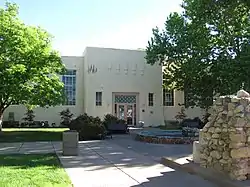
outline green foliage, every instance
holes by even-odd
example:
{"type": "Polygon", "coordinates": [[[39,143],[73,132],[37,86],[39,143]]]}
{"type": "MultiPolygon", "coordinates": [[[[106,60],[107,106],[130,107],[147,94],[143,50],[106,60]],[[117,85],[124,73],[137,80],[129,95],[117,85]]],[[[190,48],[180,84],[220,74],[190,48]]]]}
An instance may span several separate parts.
{"type": "Polygon", "coordinates": [[[67,126],[68,127],[70,123],[70,122],[72,119],[73,115],[69,109],[68,108],[60,112],[61,120],[61,125],[63,126],[67,126]]]}
{"type": "Polygon", "coordinates": [[[180,122],[186,118],[187,116],[185,112],[185,108],[183,107],[181,107],[181,109],[177,114],[175,117],[176,120],[180,122]]]}
{"type": "Polygon", "coordinates": [[[6,7],[0,8],[0,85],[0,116],[8,106],[12,104],[23,104],[29,106],[42,106],[40,107],[53,106],[62,103],[64,99],[63,94],[63,84],[60,80],[58,74],[61,74],[66,70],[57,51],[52,50],[51,41],[52,38],[43,28],[26,25],[20,20],[18,13],[18,7],[16,4],[6,3],[6,7]]]}
{"type": "Polygon", "coordinates": [[[108,128],[108,125],[111,124],[125,124],[125,120],[120,119],[115,116],[111,114],[107,114],[104,116],[103,123],[106,128],[108,128]]]}
{"type": "Polygon", "coordinates": [[[34,116],[34,111],[29,109],[28,108],[26,113],[25,114],[25,118],[24,116],[23,120],[30,124],[32,124],[34,122],[35,114],[34,116]]]}
{"type": "Polygon", "coordinates": [[[184,90],[186,99],[185,107],[198,106],[204,108],[211,106],[214,94],[224,95],[236,93],[243,85],[246,90],[250,90],[250,80],[248,76],[250,73],[250,44],[250,21],[249,17],[250,13],[250,9],[249,2],[245,0],[240,0],[236,1],[230,0],[223,0],[219,1],[209,0],[184,0],[182,5],[183,13],[173,13],[169,15],[165,23],[165,27],[161,32],[159,28],[153,29],[153,36],[149,42],[146,51],[146,59],[149,64],[159,63],[165,67],[163,78],[164,86],[171,89],[184,90]]]}
{"type": "Polygon", "coordinates": [[[79,116],[75,119],[70,122],[69,126],[70,130],[74,130],[78,131],[80,140],[88,140],[99,139],[104,135],[106,130],[104,125],[102,123],[101,119],[98,117],[88,116],[85,112],[84,114],[79,116]]]}

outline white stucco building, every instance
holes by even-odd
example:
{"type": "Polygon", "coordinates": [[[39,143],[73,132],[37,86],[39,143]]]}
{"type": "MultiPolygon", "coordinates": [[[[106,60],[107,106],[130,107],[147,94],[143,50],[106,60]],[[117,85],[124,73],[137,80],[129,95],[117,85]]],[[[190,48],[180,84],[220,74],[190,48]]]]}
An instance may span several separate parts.
{"type": "MultiPolygon", "coordinates": [[[[38,108],[34,109],[37,121],[47,121],[50,123],[60,124],[60,119],[59,112],[68,107],[74,115],[77,116],[85,112],[93,116],[98,116],[102,118],[106,113],[111,113],[121,118],[126,119],[129,124],[136,124],[141,120],[145,122],[145,126],[155,126],[164,124],[164,120],[174,120],[174,116],[181,110],[177,103],[184,103],[184,93],[179,91],[165,92],[162,89],[162,67],[157,64],[152,66],[147,64],[145,58],[145,51],[137,50],[116,49],[106,48],[87,47],[82,56],[77,57],[73,56],[63,56],[62,60],[68,71],[66,75],[62,76],[62,80],[65,85],[65,90],[68,97],[68,101],[65,105],[47,108],[38,108]]],[[[15,121],[21,121],[26,110],[25,106],[18,106],[12,105],[4,112],[4,120],[8,120],[8,116],[14,113],[15,121]]],[[[188,109],[186,112],[189,117],[201,117],[203,111],[197,107],[193,109],[188,109]]]]}

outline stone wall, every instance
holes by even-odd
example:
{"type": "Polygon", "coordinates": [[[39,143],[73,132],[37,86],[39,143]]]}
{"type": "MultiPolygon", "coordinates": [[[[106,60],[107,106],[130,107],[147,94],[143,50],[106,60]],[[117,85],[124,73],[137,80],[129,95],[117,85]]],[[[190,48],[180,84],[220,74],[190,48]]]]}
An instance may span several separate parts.
{"type": "Polygon", "coordinates": [[[245,180],[249,178],[250,174],[250,166],[249,168],[250,160],[250,98],[248,93],[242,90],[238,92],[237,96],[227,97],[223,96],[217,99],[212,109],[212,114],[209,119],[209,121],[200,132],[199,142],[200,146],[200,165],[207,168],[212,168],[218,171],[224,172],[229,175],[232,179],[241,180],[245,180]]]}

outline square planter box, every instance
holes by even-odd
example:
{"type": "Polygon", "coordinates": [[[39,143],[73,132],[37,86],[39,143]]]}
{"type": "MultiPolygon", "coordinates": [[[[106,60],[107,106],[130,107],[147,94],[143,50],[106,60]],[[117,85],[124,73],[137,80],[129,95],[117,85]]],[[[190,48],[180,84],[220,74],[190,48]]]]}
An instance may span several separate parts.
{"type": "Polygon", "coordinates": [[[78,143],[79,135],[77,131],[67,131],[63,132],[63,155],[66,156],[77,156],[79,151],[79,145],[78,143]]]}

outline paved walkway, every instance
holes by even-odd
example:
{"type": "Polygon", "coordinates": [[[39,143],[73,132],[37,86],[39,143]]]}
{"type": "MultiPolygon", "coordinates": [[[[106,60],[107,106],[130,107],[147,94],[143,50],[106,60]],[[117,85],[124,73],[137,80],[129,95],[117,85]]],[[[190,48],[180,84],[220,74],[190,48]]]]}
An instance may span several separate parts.
{"type": "Polygon", "coordinates": [[[99,141],[91,142],[81,142],[80,147],[80,155],[84,155],[77,157],[67,157],[59,156],[62,162],[66,167],[72,179],[78,187],[85,185],[92,187],[99,187],[103,186],[112,187],[118,187],[116,186],[126,187],[190,187],[200,186],[207,187],[216,187],[211,183],[200,178],[199,177],[176,171],[168,167],[166,167],[156,162],[148,157],[122,147],[112,142],[112,140],[108,140],[100,142],[99,141]],[[98,176],[98,180],[92,180],[97,176],[98,176]],[[70,168],[78,168],[78,171],[73,169],[70,168]]]}
{"type": "MultiPolygon", "coordinates": [[[[70,177],[75,187],[80,187],[84,186],[89,187],[149,187],[199,187],[215,187],[217,186],[196,176],[180,172],[164,166],[155,161],[151,156],[152,153],[148,154],[142,154],[147,147],[143,147],[138,151],[134,151],[140,145],[124,137],[120,136],[112,140],[98,141],[80,142],[79,147],[79,156],[62,156],[61,146],[61,142],[46,142],[24,143],[18,143],[0,144],[0,154],[23,153],[43,153],[56,152],[58,155],[66,171],[70,177]],[[127,146],[128,143],[131,144],[132,149],[127,146]]],[[[160,148],[155,148],[154,151],[161,148],[158,146],[160,148]]]]}
{"type": "Polygon", "coordinates": [[[114,143],[122,147],[127,149],[132,150],[140,154],[151,157],[152,158],[157,161],[158,161],[163,157],[170,157],[173,159],[177,159],[179,158],[192,156],[192,145],[190,144],[185,144],[187,145],[181,144],[155,144],[136,141],[132,138],[126,135],[114,135],[113,143],[114,143]]]}

